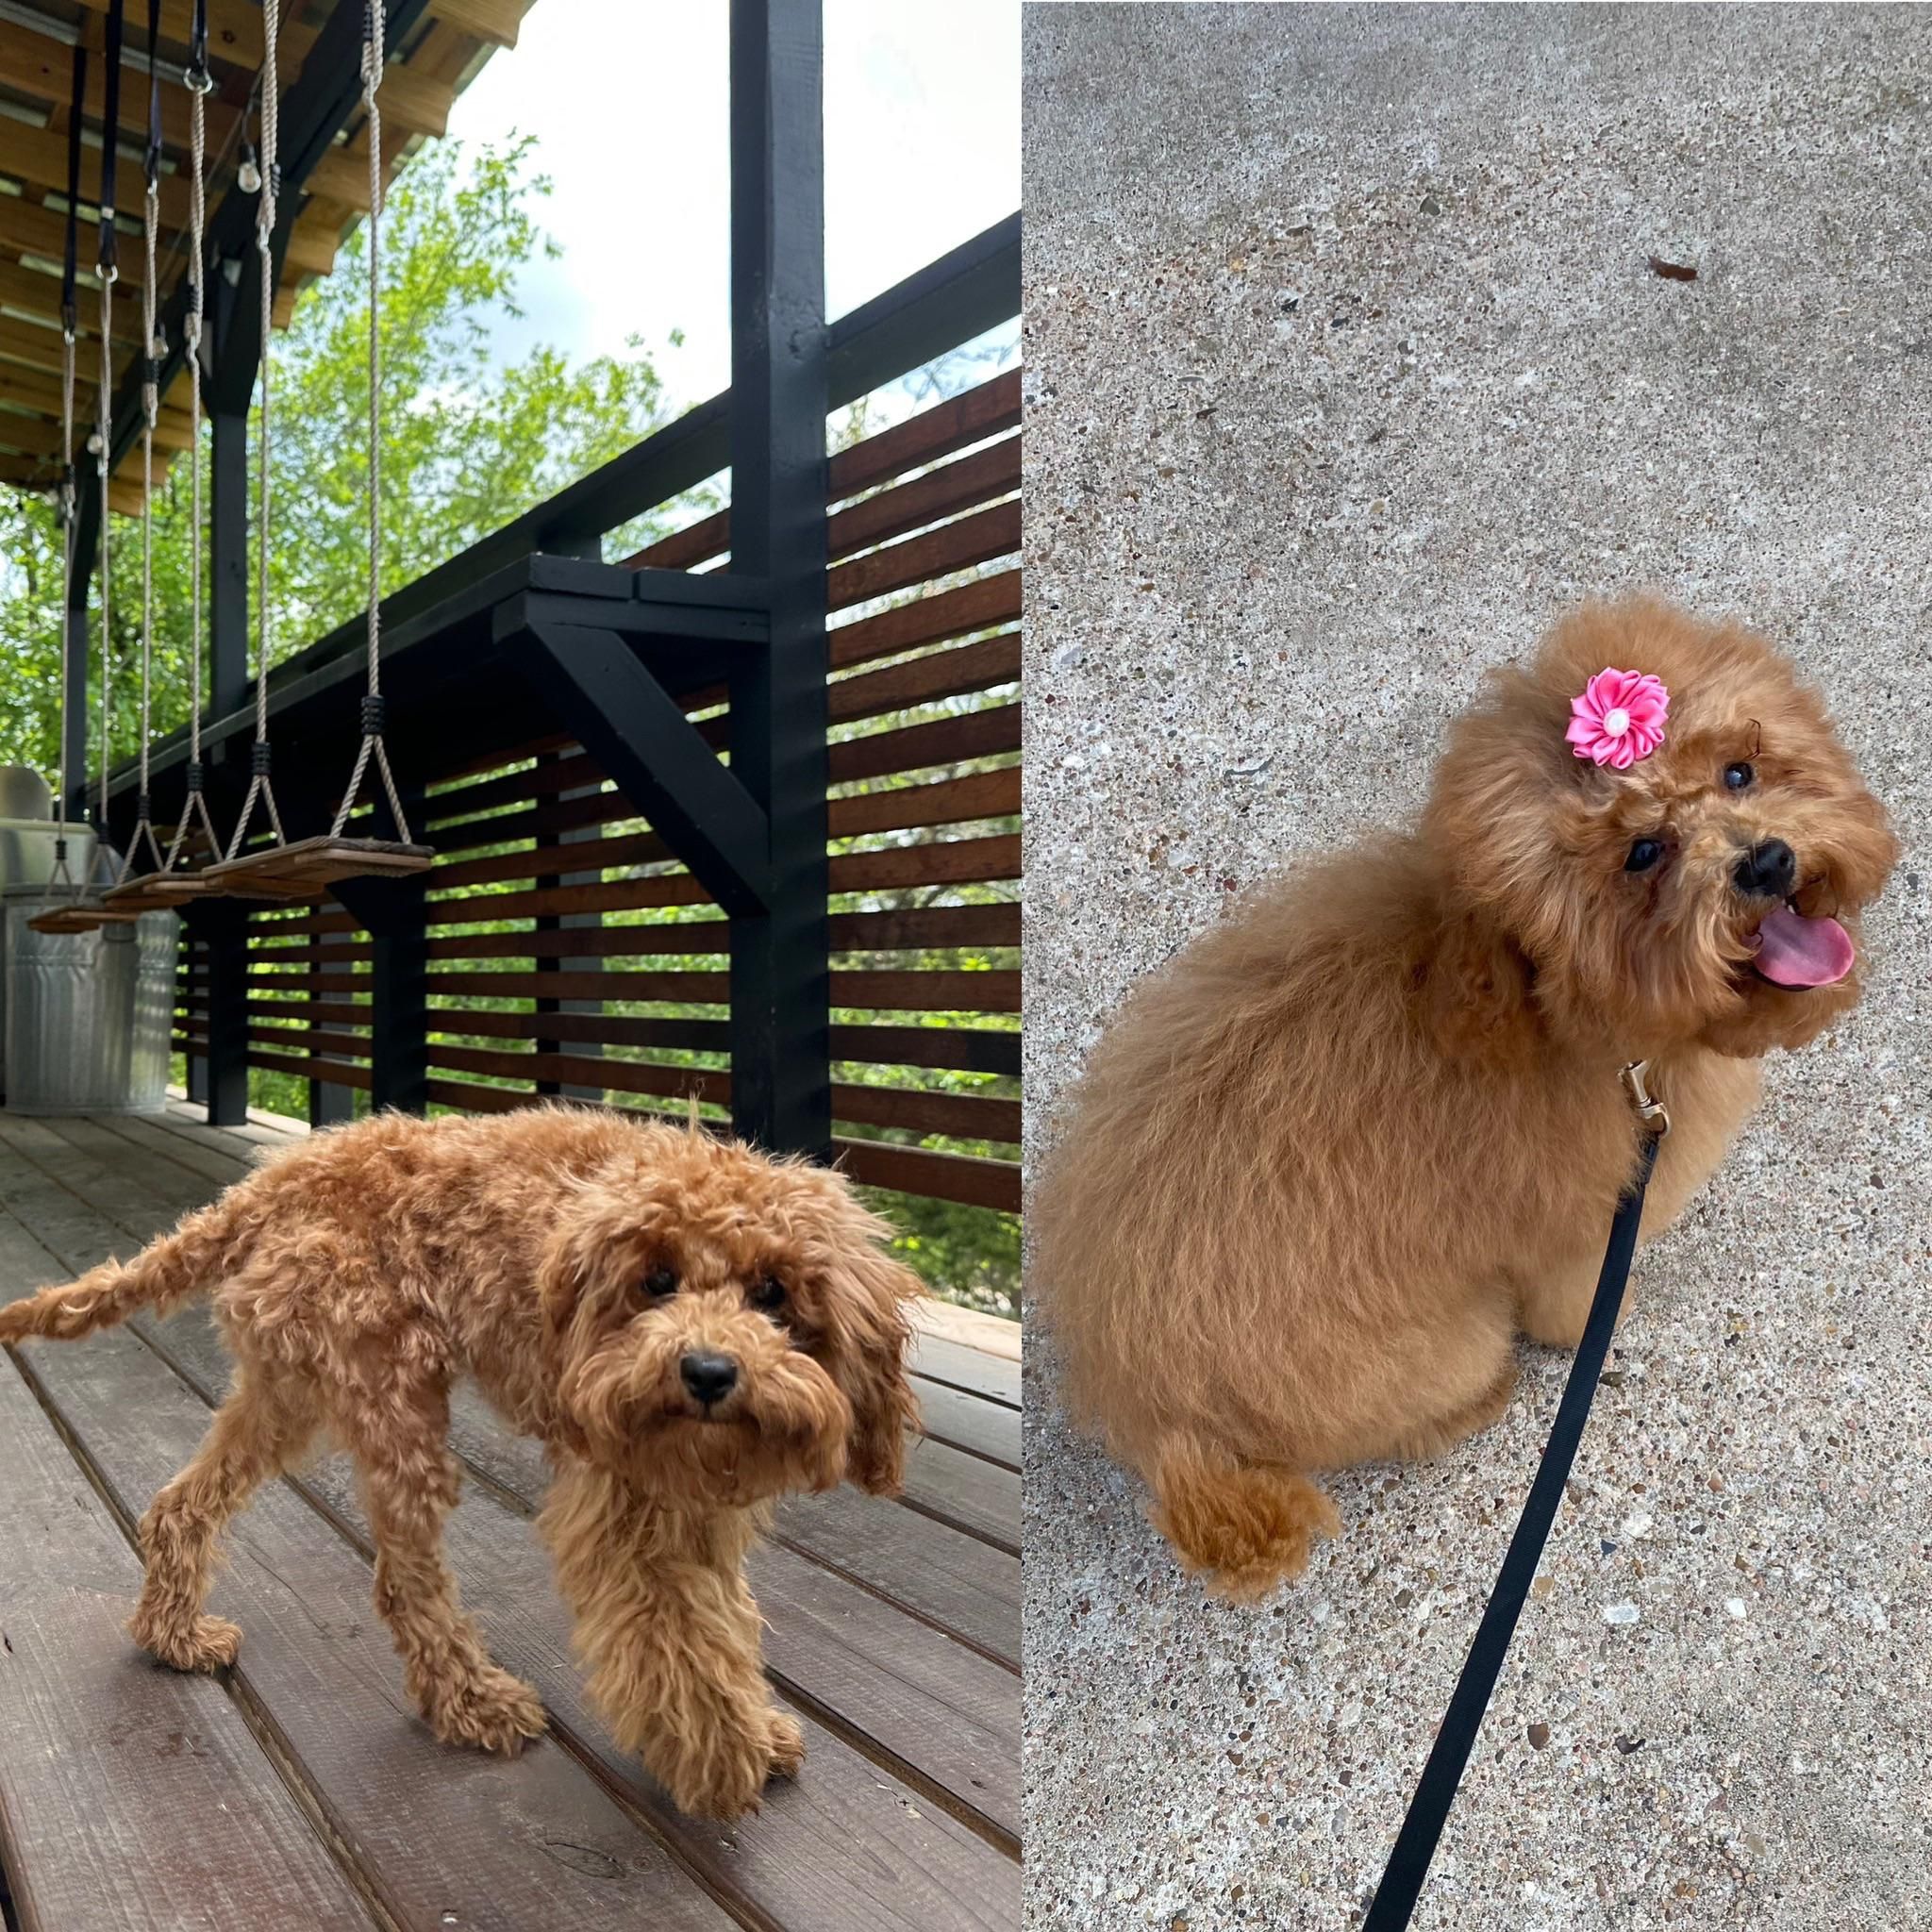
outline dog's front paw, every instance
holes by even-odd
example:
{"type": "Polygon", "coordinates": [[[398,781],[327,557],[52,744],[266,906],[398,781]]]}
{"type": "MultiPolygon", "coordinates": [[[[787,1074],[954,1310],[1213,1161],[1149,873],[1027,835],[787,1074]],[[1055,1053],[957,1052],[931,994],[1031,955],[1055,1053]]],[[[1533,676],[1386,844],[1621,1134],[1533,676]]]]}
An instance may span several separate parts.
{"type": "Polygon", "coordinates": [[[774,1707],[766,1713],[769,1729],[769,1777],[793,1778],[803,1764],[806,1753],[805,1736],[798,1720],[787,1712],[774,1707]]]}
{"type": "Polygon", "coordinates": [[[708,1736],[685,1740],[676,1761],[663,1767],[660,1774],[679,1809],[690,1815],[731,1823],[758,1810],[765,1783],[773,1776],[793,1776],[804,1759],[805,1743],[801,1726],[790,1714],[770,1707],[741,1712],[708,1736]]]}
{"type": "Polygon", "coordinates": [[[233,1664],[242,1637],[239,1626],[226,1619],[198,1614],[183,1624],[166,1622],[143,1609],[138,1611],[127,1628],[135,1642],[164,1663],[182,1672],[211,1673],[233,1664]]]}
{"type": "Polygon", "coordinates": [[[540,1698],[531,1687],[495,1665],[486,1665],[457,1682],[432,1688],[425,1699],[425,1716],[443,1742],[465,1744],[508,1757],[518,1755],[526,1741],[543,1734],[548,1721],[540,1698]]]}

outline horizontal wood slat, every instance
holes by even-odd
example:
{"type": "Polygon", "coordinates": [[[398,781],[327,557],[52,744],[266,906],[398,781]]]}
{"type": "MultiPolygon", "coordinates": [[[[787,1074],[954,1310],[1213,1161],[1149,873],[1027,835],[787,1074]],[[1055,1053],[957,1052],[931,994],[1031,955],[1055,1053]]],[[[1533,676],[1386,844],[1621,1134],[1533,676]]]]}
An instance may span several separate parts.
{"type": "MultiPolygon", "coordinates": [[[[459,998],[549,998],[639,1003],[728,1004],[728,973],[564,971],[531,973],[470,972],[428,974],[429,993],[459,998]]],[[[984,971],[835,971],[830,974],[832,1005],[837,1008],[932,1011],[1018,1012],[1020,974],[996,968],[984,971]]],[[[315,974],[308,984],[321,991],[368,991],[370,974],[315,974]]],[[[250,973],[249,985],[269,991],[289,990],[288,979],[250,973]]],[[[190,980],[190,997],[205,998],[206,983],[190,980]]]]}
{"type": "Polygon", "coordinates": [[[1022,1207],[1021,1167],[1016,1163],[862,1140],[835,1138],[834,1146],[841,1168],[857,1181],[884,1189],[1016,1213],[1022,1207]]]}
{"type": "MultiPolygon", "coordinates": [[[[457,1038],[496,1038],[726,1054],[730,1030],[724,1021],[643,1018],[598,1011],[568,1013],[433,1007],[432,1032],[457,1038]]],[[[910,1066],[1017,1076],[1021,1071],[1020,1034],[945,1025],[838,1024],[830,1029],[831,1057],[838,1063],[910,1066]]],[[[251,1020],[296,1023],[318,1029],[367,1024],[369,1009],[326,1004],[250,1000],[244,1009],[251,1020]]],[[[315,1052],[355,1058],[369,1058],[369,1034],[336,1030],[295,1033],[289,1026],[250,1028],[250,1041],[295,1043],[315,1052]]],[[[176,1033],[201,1041],[207,1035],[206,1015],[192,1011],[175,1021],[176,1033]]]]}
{"type": "MultiPolygon", "coordinates": [[[[493,1077],[682,1099],[692,1096],[719,1107],[730,1104],[731,1081],[727,1073],[673,1065],[550,1052],[511,1052],[431,1043],[428,1058],[432,1067],[493,1077]]],[[[834,1120],[1016,1144],[1020,1126],[1019,1102],[1002,1098],[833,1083],[834,1120]]]]}
{"type": "Polygon", "coordinates": [[[1022,707],[1018,702],[839,741],[828,747],[829,782],[835,785],[868,778],[891,775],[1020,750],[1022,741],[1022,707]]]}
{"type": "MultiPolygon", "coordinates": [[[[834,455],[828,464],[828,500],[835,503],[1019,426],[1021,420],[1020,372],[1014,369],[834,455]]],[[[727,508],[657,541],[625,560],[627,565],[687,569],[723,555],[729,547],[730,512],[727,508]]],[[[961,504],[984,499],[980,497],[961,497],[961,504]]],[[[1017,470],[1013,482],[1003,487],[1018,488],[1017,470]]],[[[833,557],[841,556],[834,538],[833,557]]]]}
{"type": "Polygon", "coordinates": [[[836,611],[1019,551],[1023,525],[1020,503],[1013,501],[973,513],[922,535],[893,543],[829,570],[826,582],[827,610],[836,611]]]}
{"type": "MultiPolygon", "coordinates": [[[[431,958],[560,958],[575,957],[648,957],[656,955],[723,955],[728,951],[728,926],[722,918],[688,921],[601,925],[558,931],[463,934],[445,932],[431,934],[429,951],[431,958]]],[[[1022,913],[1017,900],[974,906],[918,908],[874,912],[832,914],[830,924],[834,953],[958,947],[1016,947],[1021,943],[1022,913]]]]}
{"type": "Polygon", "coordinates": [[[1021,637],[1016,630],[945,651],[935,651],[874,672],[837,679],[829,686],[828,706],[831,722],[836,724],[1017,682],[1021,675],[1021,637]]]}
{"type": "Polygon", "coordinates": [[[1023,614],[1022,573],[1015,568],[924,595],[892,608],[836,626],[830,631],[829,661],[835,671],[1020,621],[1023,614]]]}

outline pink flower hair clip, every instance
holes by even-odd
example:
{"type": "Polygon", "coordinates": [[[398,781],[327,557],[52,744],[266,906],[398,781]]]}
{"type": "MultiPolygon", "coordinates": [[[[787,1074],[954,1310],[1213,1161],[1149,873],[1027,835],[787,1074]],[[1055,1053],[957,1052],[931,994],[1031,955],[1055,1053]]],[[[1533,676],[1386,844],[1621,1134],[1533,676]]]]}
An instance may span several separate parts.
{"type": "Polygon", "coordinates": [[[1590,679],[1582,694],[1572,700],[1572,719],[1565,735],[1576,757],[1622,771],[1649,755],[1662,742],[1669,704],[1669,691],[1656,675],[1607,667],[1590,679]]]}

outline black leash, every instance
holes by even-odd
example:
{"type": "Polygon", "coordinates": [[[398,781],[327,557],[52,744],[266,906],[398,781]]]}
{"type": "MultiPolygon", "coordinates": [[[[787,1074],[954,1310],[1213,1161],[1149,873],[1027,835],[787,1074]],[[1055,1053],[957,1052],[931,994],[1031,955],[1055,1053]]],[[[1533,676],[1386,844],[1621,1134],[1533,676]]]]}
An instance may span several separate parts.
{"type": "Polygon", "coordinates": [[[1590,1313],[1538,1471],[1499,1574],[1361,1932],[1402,1932],[1407,1927],[1555,1518],[1609,1349],[1627,1283],[1647,1187],[1669,1116],[1645,1088],[1646,1062],[1626,1067],[1622,1077],[1643,1133],[1639,1173],[1619,1200],[1590,1313]]]}

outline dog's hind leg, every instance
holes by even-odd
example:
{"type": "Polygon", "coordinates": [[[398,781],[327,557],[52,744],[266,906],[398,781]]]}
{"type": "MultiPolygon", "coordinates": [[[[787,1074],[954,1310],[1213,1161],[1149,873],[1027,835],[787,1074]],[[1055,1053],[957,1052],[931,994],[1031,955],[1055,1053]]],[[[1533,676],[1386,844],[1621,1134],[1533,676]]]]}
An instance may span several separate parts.
{"type": "Polygon", "coordinates": [[[1155,1500],[1150,1516],[1190,1572],[1201,1576],[1209,1591],[1241,1602],[1254,1601],[1305,1571],[1315,1538],[1338,1535],[1341,1523],[1332,1504],[1305,1475],[1285,1466],[1241,1461],[1187,1436],[1168,1436],[1148,1464],[1155,1500]]]}
{"type": "Polygon", "coordinates": [[[139,1604],[128,1628],[136,1643],[180,1671],[211,1671],[233,1661],[242,1634],[234,1624],[201,1612],[211,1581],[218,1532],[258,1487],[300,1455],[316,1427],[316,1411],[304,1385],[291,1380],[271,1380],[244,1366],[192,1461],[157,1494],[139,1528],[146,1573],[139,1604]]]}
{"type": "Polygon", "coordinates": [[[398,1377],[391,1387],[359,1391],[349,1414],[334,1417],[354,1458],[375,1547],[375,1600],[403,1660],[406,1689],[439,1739],[511,1756],[546,1728],[543,1708],[535,1690],[494,1663],[480,1634],[459,1606],[456,1583],[442,1557],[442,1526],[458,1497],[459,1469],[447,1446],[448,1399],[444,1381],[398,1377]]]}

